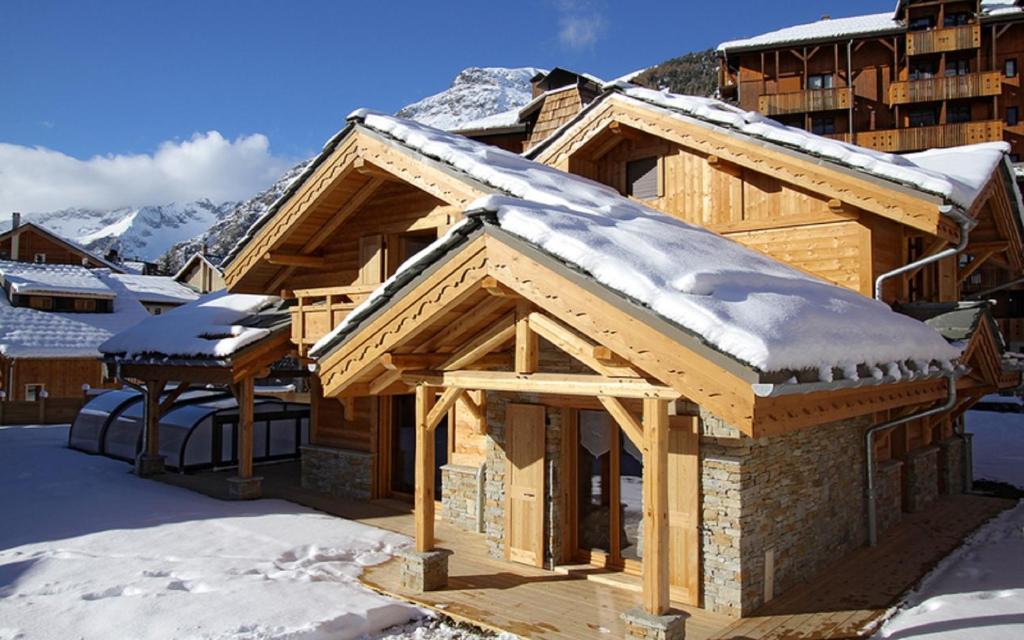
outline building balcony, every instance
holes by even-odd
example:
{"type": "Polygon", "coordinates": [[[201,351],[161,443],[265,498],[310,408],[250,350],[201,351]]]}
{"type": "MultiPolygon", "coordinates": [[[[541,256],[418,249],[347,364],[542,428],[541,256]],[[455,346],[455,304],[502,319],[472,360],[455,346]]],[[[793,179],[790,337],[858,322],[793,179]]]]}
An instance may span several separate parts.
{"type": "Polygon", "coordinates": [[[850,88],[830,88],[778,94],[769,94],[760,96],[758,102],[758,110],[768,116],[789,114],[848,109],[852,103],[852,93],[850,88]]]}
{"type": "Polygon", "coordinates": [[[1002,92],[1000,71],[990,71],[956,76],[947,76],[900,82],[895,82],[890,85],[889,98],[890,105],[905,104],[998,95],[1002,92]]]}
{"type": "Polygon", "coordinates": [[[981,29],[979,24],[971,24],[961,26],[933,29],[934,30],[908,32],[906,41],[907,55],[916,55],[937,53],[979,48],[981,44],[981,29]]]}
{"type": "Polygon", "coordinates": [[[1009,342],[1017,343],[1024,342],[1024,319],[1020,318],[1001,318],[996,320],[1002,333],[1004,338],[1009,342]]]}
{"type": "Polygon", "coordinates": [[[861,146],[885,152],[904,152],[917,151],[932,148],[940,148],[1003,140],[1003,122],[997,120],[981,121],[931,126],[859,132],[856,135],[856,143],[861,146]]]}
{"type": "Polygon", "coordinates": [[[305,355],[311,346],[335,327],[379,285],[353,285],[348,286],[298,290],[293,291],[297,304],[290,309],[292,316],[292,323],[291,327],[292,341],[297,347],[300,355],[305,355]]]}

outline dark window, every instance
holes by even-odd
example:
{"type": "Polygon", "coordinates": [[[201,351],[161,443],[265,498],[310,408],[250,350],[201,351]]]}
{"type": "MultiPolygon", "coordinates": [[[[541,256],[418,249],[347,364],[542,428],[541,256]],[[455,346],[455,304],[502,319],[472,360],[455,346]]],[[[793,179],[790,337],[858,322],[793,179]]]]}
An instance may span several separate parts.
{"type": "Polygon", "coordinates": [[[909,71],[909,79],[912,80],[926,79],[934,77],[936,72],[936,66],[934,61],[918,61],[913,63],[909,71]]]}
{"type": "Polygon", "coordinates": [[[1019,120],[1019,112],[1018,107],[1015,106],[1007,108],[1006,119],[1007,124],[1011,126],[1017,125],[1019,120]]]}
{"type": "Polygon", "coordinates": [[[658,157],[649,157],[627,162],[626,167],[626,195],[642,199],[652,199],[658,197],[658,157]]]}
{"type": "Polygon", "coordinates": [[[46,253],[34,253],[34,262],[38,264],[42,264],[46,262],[46,253]]]}
{"type": "Polygon", "coordinates": [[[921,17],[911,18],[908,25],[908,30],[913,31],[921,31],[931,29],[935,24],[935,20],[934,16],[923,16],[921,17]]]}
{"type": "Polygon", "coordinates": [[[807,89],[812,90],[829,89],[833,87],[833,74],[829,73],[830,74],[817,74],[808,76],[807,83],[807,89]]]}
{"type": "Polygon", "coordinates": [[[1020,161],[1020,155],[1016,153],[1013,153],[1009,155],[1011,162],[1015,163],[1019,163],[1020,161]]]}
{"type": "Polygon", "coordinates": [[[836,133],[835,119],[832,117],[816,117],[812,119],[811,128],[812,133],[822,135],[832,134],[836,133]]]}
{"type": "Polygon", "coordinates": [[[947,111],[947,123],[954,123],[971,122],[971,109],[969,104],[957,104],[955,105],[949,105],[947,111]]]}
{"type": "Polygon", "coordinates": [[[954,76],[962,76],[970,73],[970,62],[966,59],[961,59],[957,60],[948,60],[945,69],[945,76],[949,77],[954,76]]]}
{"type": "Polygon", "coordinates": [[[1004,70],[1004,75],[1008,78],[1012,78],[1017,76],[1017,61],[1015,58],[1005,59],[1004,70]]]}
{"type": "Polygon", "coordinates": [[[924,109],[915,109],[908,112],[909,122],[911,127],[931,126],[937,124],[938,120],[935,108],[926,108],[924,109]]]}
{"type": "Polygon", "coordinates": [[[944,26],[947,27],[962,26],[970,23],[970,14],[966,12],[958,12],[956,13],[947,13],[944,18],[944,26]]]}

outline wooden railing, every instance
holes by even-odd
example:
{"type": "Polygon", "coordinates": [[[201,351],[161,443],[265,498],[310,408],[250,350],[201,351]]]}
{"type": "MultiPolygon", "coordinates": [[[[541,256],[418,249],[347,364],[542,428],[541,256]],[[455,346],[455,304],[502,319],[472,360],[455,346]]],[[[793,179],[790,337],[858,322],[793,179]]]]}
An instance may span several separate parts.
{"type": "Polygon", "coordinates": [[[996,141],[1003,140],[1003,121],[992,120],[921,127],[860,132],[856,133],[856,143],[861,146],[887,152],[904,152],[996,141]]]}
{"type": "Polygon", "coordinates": [[[847,109],[851,106],[852,94],[850,88],[833,88],[829,89],[809,90],[788,93],[760,95],[758,102],[758,110],[767,115],[775,115],[833,110],[847,109]]]}
{"type": "Polygon", "coordinates": [[[926,79],[891,83],[889,95],[889,105],[997,95],[1001,93],[1001,71],[989,71],[956,76],[946,76],[926,79]]]}
{"type": "Polygon", "coordinates": [[[945,52],[977,48],[981,46],[981,30],[978,24],[967,25],[922,31],[908,32],[906,41],[907,55],[915,55],[945,52]]]}
{"type": "Polygon", "coordinates": [[[379,285],[352,285],[336,287],[295,290],[294,295],[298,304],[291,308],[292,320],[292,341],[297,347],[300,355],[305,355],[311,346],[335,327],[379,285]]]}

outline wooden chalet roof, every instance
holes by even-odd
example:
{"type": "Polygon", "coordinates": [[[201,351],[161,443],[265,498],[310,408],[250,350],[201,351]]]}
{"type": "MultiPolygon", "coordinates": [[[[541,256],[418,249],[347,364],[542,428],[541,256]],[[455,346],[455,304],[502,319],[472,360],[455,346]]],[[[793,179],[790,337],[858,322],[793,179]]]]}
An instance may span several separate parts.
{"type": "Polygon", "coordinates": [[[84,259],[88,259],[97,265],[108,268],[115,273],[125,273],[124,269],[119,265],[109,261],[95,254],[74,242],[67,239],[43,227],[30,222],[22,222],[21,224],[0,234],[0,242],[5,240],[15,235],[29,231],[37,233],[79,255],[84,259]]]}

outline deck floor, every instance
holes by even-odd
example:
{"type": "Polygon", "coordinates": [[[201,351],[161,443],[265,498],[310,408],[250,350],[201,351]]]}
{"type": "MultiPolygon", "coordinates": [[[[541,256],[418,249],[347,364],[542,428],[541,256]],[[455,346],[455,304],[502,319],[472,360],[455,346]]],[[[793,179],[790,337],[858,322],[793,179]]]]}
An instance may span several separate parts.
{"type": "MultiPolygon", "coordinates": [[[[773,640],[850,638],[868,636],[883,614],[937,562],[957,547],[966,534],[1011,505],[1013,501],[968,495],[944,498],[921,514],[905,514],[902,523],[884,534],[878,547],[857,549],[803,584],[791,588],[750,617],[740,619],[680,605],[677,611],[686,615],[687,639],[773,640]]],[[[439,547],[451,549],[449,589],[422,594],[401,589],[397,559],[366,569],[361,580],[371,588],[492,630],[506,631],[529,639],[623,638],[624,630],[618,614],[639,604],[639,580],[618,574],[598,574],[566,568],[554,572],[489,558],[483,535],[461,531],[438,520],[435,530],[439,547]]],[[[265,496],[289,500],[332,514],[412,536],[415,527],[410,504],[389,500],[368,502],[347,501],[303,490],[298,485],[296,463],[260,466],[265,496]]],[[[165,474],[161,480],[225,499],[227,472],[210,472],[189,475],[165,474]]]]}

